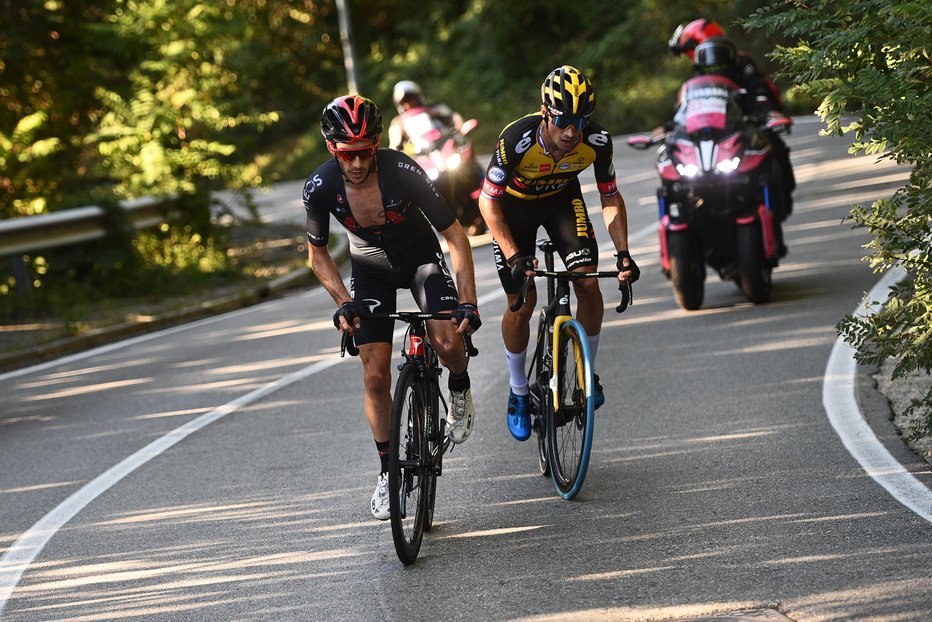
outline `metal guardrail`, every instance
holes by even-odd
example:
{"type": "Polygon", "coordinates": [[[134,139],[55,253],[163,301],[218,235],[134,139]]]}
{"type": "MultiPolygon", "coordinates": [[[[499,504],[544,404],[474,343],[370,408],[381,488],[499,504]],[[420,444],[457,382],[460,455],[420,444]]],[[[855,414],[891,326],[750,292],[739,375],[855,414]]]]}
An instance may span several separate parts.
{"type": "MultiPolygon", "coordinates": [[[[0,220],[0,256],[12,256],[32,253],[43,250],[100,239],[107,235],[105,210],[96,205],[47,214],[0,220]]],[[[157,226],[166,220],[165,207],[173,198],[160,198],[145,197],[136,199],[121,201],[119,205],[124,210],[129,223],[136,229],[143,229],[157,226]]]]}

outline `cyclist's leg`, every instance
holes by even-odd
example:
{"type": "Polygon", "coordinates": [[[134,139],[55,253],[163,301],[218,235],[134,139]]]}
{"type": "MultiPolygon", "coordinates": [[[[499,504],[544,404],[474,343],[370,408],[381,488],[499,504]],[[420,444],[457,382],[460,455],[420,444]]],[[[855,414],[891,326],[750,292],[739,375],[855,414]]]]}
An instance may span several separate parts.
{"type": "MultiPolygon", "coordinates": [[[[461,338],[456,334],[453,322],[448,320],[429,320],[427,326],[432,345],[444,367],[448,368],[449,409],[447,415],[447,431],[451,440],[456,444],[465,441],[472,432],[475,416],[466,356],[461,338]]],[[[439,247],[422,245],[419,250],[414,250],[407,255],[406,260],[411,268],[410,288],[413,296],[422,311],[433,313],[454,310],[458,304],[458,297],[454,282],[439,247]]]]}
{"type": "MultiPolygon", "coordinates": [[[[392,405],[391,386],[392,380],[391,365],[393,320],[366,320],[354,333],[354,341],[359,348],[363,371],[364,393],[364,408],[375,442],[380,443],[388,442],[390,431],[390,417],[392,405]]],[[[356,302],[369,311],[390,312],[395,311],[395,292],[387,262],[368,262],[360,264],[353,260],[353,274],[351,280],[351,291],[356,302]]]]}
{"type": "MultiPolygon", "coordinates": [[[[530,332],[530,320],[537,303],[537,294],[533,284],[528,291],[526,302],[518,311],[511,311],[511,306],[515,303],[522,284],[513,278],[501,249],[496,241],[493,245],[493,253],[499,277],[507,299],[501,327],[509,376],[510,389],[508,399],[506,417],[510,433],[518,440],[523,441],[530,437],[531,429],[529,394],[526,371],[526,361],[530,332]]],[[[535,256],[536,238],[543,217],[550,209],[546,201],[537,200],[527,201],[505,195],[501,200],[503,213],[508,224],[514,241],[521,255],[535,256]]]]}

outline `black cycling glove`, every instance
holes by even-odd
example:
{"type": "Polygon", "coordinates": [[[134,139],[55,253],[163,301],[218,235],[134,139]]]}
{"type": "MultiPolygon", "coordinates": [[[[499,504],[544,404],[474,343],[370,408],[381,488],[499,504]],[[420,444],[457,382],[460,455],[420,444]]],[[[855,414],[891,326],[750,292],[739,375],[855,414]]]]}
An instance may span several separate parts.
{"type": "Polygon", "coordinates": [[[519,283],[525,280],[527,271],[535,269],[533,256],[523,256],[518,253],[516,253],[507,259],[507,264],[511,271],[512,278],[519,283]]]}
{"type": "Polygon", "coordinates": [[[631,283],[636,282],[640,276],[640,270],[627,249],[619,252],[617,254],[616,268],[621,272],[626,271],[631,271],[632,275],[627,279],[631,283]],[[628,259],[629,261],[627,266],[623,266],[623,259],[628,259]]]}
{"type": "Polygon", "coordinates": [[[334,324],[337,329],[341,329],[340,317],[344,317],[349,325],[353,326],[355,318],[359,317],[360,313],[359,305],[355,302],[349,301],[343,303],[339,309],[334,313],[333,320],[334,324]]]}
{"type": "Polygon", "coordinates": [[[477,306],[471,303],[462,303],[452,312],[452,317],[456,320],[458,325],[464,319],[468,320],[469,324],[473,331],[478,330],[482,324],[477,306]]]}

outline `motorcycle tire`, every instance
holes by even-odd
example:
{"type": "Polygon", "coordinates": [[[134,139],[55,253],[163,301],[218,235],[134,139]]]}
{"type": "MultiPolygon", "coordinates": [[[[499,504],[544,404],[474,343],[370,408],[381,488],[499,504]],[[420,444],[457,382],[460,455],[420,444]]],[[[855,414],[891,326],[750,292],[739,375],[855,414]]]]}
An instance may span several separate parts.
{"type": "Polygon", "coordinates": [[[772,268],[765,256],[760,222],[755,222],[751,224],[738,226],[736,243],[739,266],[739,281],[741,289],[750,302],[757,304],[768,302],[771,294],[772,268]]]}
{"type": "Polygon", "coordinates": [[[684,310],[696,310],[701,307],[704,296],[704,283],[706,274],[700,244],[691,231],[687,229],[682,231],[667,231],[667,241],[670,263],[670,276],[677,302],[684,310]]]}

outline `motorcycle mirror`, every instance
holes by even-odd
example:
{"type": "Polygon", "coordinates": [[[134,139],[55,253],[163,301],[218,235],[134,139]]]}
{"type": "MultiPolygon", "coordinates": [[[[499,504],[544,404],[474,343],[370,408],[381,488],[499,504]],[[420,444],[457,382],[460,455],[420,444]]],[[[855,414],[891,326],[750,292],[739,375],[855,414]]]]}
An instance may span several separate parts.
{"type": "Polygon", "coordinates": [[[478,121],[473,118],[472,119],[466,120],[461,127],[460,132],[462,135],[466,135],[474,130],[478,125],[478,121]]]}

